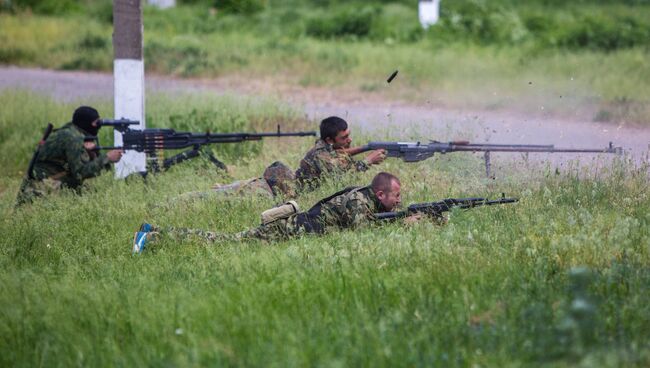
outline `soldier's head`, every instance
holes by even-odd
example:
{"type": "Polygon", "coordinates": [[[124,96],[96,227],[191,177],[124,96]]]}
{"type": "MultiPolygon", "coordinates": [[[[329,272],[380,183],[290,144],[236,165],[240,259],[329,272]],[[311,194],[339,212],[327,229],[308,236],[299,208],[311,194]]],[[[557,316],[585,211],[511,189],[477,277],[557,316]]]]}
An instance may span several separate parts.
{"type": "Polygon", "coordinates": [[[72,123],[86,132],[92,136],[96,136],[98,132],[99,128],[98,121],[100,117],[98,111],[92,107],[88,106],[81,106],[74,111],[72,119],[72,123]]]}
{"type": "Polygon", "coordinates": [[[320,138],[327,143],[332,145],[334,149],[349,148],[351,143],[350,133],[347,122],[343,119],[335,116],[331,116],[321,121],[320,126],[320,138]]]}
{"type": "Polygon", "coordinates": [[[372,179],[371,188],[386,211],[393,211],[401,204],[401,184],[398,178],[390,173],[381,172],[372,179]]]}

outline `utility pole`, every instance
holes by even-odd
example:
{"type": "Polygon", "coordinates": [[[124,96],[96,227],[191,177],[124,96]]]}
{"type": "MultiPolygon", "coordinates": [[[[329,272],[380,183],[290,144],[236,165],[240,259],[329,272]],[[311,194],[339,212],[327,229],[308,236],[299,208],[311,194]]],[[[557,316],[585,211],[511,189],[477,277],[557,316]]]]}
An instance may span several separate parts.
{"type": "MultiPolygon", "coordinates": [[[[113,0],[113,28],[114,68],[114,108],[115,118],[125,118],[140,121],[140,125],[133,129],[145,129],[144,117],[145,99],[143,48],[143,29],[141,0],[113,0]]],[[[127,151],[116,165],[116,177],[122,178],[132,173],[146,171],[146,154],[133,151],[127,151]]],[[[115,130],[114,137],[115,146],[122,146],[122,134],[115,130]]]]}

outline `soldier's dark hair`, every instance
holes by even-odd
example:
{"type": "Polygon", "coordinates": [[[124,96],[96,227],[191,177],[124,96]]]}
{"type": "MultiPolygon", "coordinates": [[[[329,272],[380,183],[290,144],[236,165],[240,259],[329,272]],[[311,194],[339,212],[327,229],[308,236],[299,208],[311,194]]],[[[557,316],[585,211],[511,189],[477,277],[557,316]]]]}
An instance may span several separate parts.
{"type": "Polygon", "coordinates": [[[334,116],[330,116],[330,117],[323,119],[320,124],[320,139],[325,140],[326,138],[335,139],[338,133],[347,129],[348,125],[344,119],[334,116]]]}
{"type": "Polygon", "coordinates": [[[390,192],[392,188],[392,182],[394,181],[401,185],[400,181],[395,175],[385,172],[379,172],[373,179],[371,183],[371,187],[373,192],[377,193],[379,191],[390,192]]]}

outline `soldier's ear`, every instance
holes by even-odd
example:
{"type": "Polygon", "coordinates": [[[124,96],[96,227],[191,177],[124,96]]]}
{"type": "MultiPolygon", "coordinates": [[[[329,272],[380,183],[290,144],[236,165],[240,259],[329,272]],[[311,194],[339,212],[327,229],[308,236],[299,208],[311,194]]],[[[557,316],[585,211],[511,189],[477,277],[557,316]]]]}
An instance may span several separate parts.
{"type": "Polygon", "coordinates": [[[332,138],[328,137],[327,137],[323,139],[327,144],[331,144],[330,145],[335,143],[335,142],[332,138]]]}

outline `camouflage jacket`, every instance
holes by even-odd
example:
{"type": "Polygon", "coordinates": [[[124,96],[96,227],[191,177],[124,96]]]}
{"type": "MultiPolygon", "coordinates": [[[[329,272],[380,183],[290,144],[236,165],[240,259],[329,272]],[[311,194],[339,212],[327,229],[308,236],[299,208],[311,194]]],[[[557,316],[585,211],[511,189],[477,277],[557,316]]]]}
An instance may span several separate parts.
{"type": "Polygon", "coordinates": [[[359,172],[368,170],[369,166],[366,162],[354,160],[350,155],[336,150],[329,144],[322,140],[318,140],[315,145],[305,156],[301,161],[298,169],[296,172],[296,177],[301,187],[307,187],[312,189],[318,186],[318,182],[323,174],[340,174],[352,170],[359,171],[359,172]]]}
{"type": "Polygon", "coordinates": [[[362,187],[353,189],[336,196],[321,204],[320,212],[317,216],[317,221],[323,226],[325,231],[329,228],[338,228],[340,229],[353,228],[367,224],[375,219],[374,213],[385,212],[386,210],[370,187],[362,187]]]}
{"type": "Polygon", "coordinates": [[[84,146],[84,138],[88,134],[70,122],[51,134],[43,145],[39,150],[33,170],[33,175],[36,180],[42,180],[48,178],[52,178],[61,181],[62,185],[71,188],[76,188],[80,186],[84,179],[94,177],[100,174],[101,170],[110,168],[110,162],[104,154],[95,155],[88,152],[84,146]]]}

